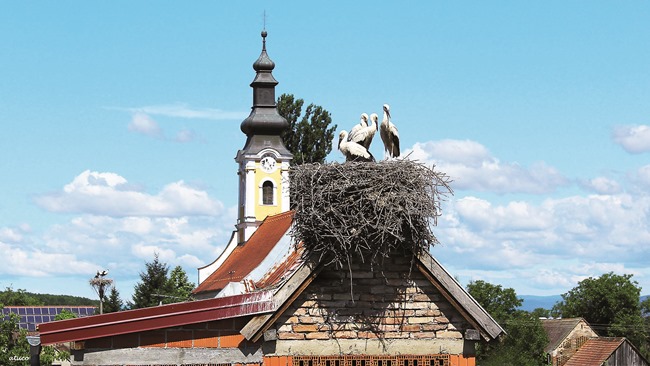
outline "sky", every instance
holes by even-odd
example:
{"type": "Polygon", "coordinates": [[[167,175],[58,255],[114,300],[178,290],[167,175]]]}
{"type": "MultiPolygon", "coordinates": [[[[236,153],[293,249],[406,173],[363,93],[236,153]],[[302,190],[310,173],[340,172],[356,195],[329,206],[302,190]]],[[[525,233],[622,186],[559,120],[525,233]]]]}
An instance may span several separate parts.
{"type": "MultiPolygon", "coordinates": [[[[127,1],[93,2],[2,1],[0,5],[0,287],[97,298],[87,281],[99,270],[107,268],[124,300],[129,300],[140,274],[156,254],[172,268],[180,264],[195,282],[198,268],[213,261],[222,251],[236,223],[237,185],[235,154],[246,142],[240,127],[252,104],[253,63],[261,52],[260,30],[267,28],[267,52],[275,64],[276,94],[288,93],[329,110],[338,131],[351,128],[363,113],[379,113],[386,102],[399,132],[403,154],[451,176],[454,194],[447,197],[435,233],[440,243],[430,251],[462,285],[479,279],[515,289],[518,295],[555,295],[565,293],[584,279],[608,273],[632,274],[645,295],[650,293],[650,3],[646,1],[427,1],[395,2],[357,1],[302,2],[292,1],[127,1]]],[[[343,162],[343,155],[334,148],[326,160],[343,162]]],[[[373,143],[371,153],[383,158],[381,142],[373,143]]]]}

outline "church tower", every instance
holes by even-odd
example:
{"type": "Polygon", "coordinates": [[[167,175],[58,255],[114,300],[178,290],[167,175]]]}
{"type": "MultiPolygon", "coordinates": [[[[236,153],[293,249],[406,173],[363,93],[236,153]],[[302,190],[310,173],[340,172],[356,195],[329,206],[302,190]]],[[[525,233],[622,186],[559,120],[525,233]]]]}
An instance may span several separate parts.
{"type": "Polygon", "coordinates": [[[267,33],[264,29],[261,34],[263,43],[261,55],[253,64],[253,68],[256,72],[256,77],[250,85],[253,89],[253,104],[251,113],[241,124],[241,130],[247,137],[244,147],[239,150],[235,159],[239,166],[238,170],[239,180],[239,198],[237,227],[238,243],[243,243],[249,238],[266,216],[288,211],[290,207],[288,170],[292,155],[285,146],[280,134],[289,127],[288,123],[277,111],[275,92],[275,87],[278,83],[272,74],[275,64],[268,56],[266,50],[266,39],[267,33]]]}

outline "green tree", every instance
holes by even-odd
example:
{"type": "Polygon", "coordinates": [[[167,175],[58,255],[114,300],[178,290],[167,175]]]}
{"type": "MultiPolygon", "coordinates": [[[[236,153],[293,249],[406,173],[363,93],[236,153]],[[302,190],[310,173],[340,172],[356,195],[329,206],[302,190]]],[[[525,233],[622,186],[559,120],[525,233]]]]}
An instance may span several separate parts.
{"type": "Polygon", "coordinates": [[[180,266],[176,266],[171,272],[170,274],[168,286],[172,291],[170,295],[175,302],[181,301],[185,301],[190,299],[192,291],[195,286],[189,279],[184,269],[180,266]]]}
{"type": "Polygon", "coordinates": [[[517,297],[515,290],[511,288],[504,288],[500,285],[496,285],[480,280],[470,282],[467,286],[467,290],[482,307],[498,322],[503,322],[509,319],[515,312],[518,307],[522,305],[523,300],[517,297]]]}
{"type": "Polygon", "coordinates": [[[491,284],[481,280],[470,282],[466,289],[492,317],[503,327],[507,334],[500,339],[487,343],[483,342],[477,346],[477,358],[482,366],[530,366],[545,365],[546,359],[543,349],[549,341],[538,317],[525,311],[516,310],[522,304],[522,300],[518,298],[514,289],[491,284]]]}
{"type": "MultiPolygon", "coordinates": [[[[11,313],[7,318],[0,323],[0,365],[29,365],[29,345],[26,339],[27,331],[19,328],[19,315],[11,313]],[[27,356],[27,360],[23,359],[27,356]]],[[[4,307],[0,303],[0,310],[4,307]]]]}
{"type": "Polygon", "coordinates": [[[563,300],[556,304],[555,308],[560,311],[563,317],[583,317],[592,325],[606,325],[613,324],[617,316],[635,314],[640,314],[640,289],[637,282],[631,280],[632,274],[618,275],[611,272],[602,275],[598,278],[591,277],[581,281],[577,286],[561,296],[563,300]]]}
{"type": "Polygon", "coordinates": [[[123,300],[120,297],[119,291],[117,290],[115,286],[112,286],[109,297],[104,296],[104,302],[103,309],[104,313],[108,313],[121,311],[124,306],[123,300]]]}
{"type": "Polygon", "coordinates": [[[158,305],[160,301],[167,302],[167,300],[164,296],[170,294],[169,283],[167,279],[168,269],[168,265],[160,261],[158,253],[156,253],[153,262],[146,262],[146,271],[140,273],[141,281],[134,286],[133,302],[129,304],[130,309],[144,308],[158,305]]]}
{"type": "Polygon", "coordinates": [[[282,137],[285,144],[288,149],[293,155],[293,162],[296,164],[311,163],[323,163],[327,155],[332,149],[332,141],[334,137],[337,125],[329,127],[332,121],[330,113],[321,107],[313,104],[308,105],[304,114],[301,118],[302,108],[304,104],[304,99],[295,99],[293,95],[289,94],[282,94],[277,101],[277,107],[279,114],[289,122],[290,128],[283,132],[282,137]]]}
{"type": "Polygon", "coordinates": [[[42,305],[42,302],[31,294],[27,293],[25,289],[19,289],[14,291],[12,287],[7,287],[4,291],[0,292],[0,304],[7,306],[35,306],[42,305]]]}
{"type": "Polygon", "coordinates": [[[539,307],[540,308],[535,308],[530,314],[538,318],[547,318],[552,317],[552,312],[551,310],[539,307]]]}
{"type": "Polygon", "coordinates": [[[566,318],[573,317],[583,317],[602,336],[622,336],[626,337],[647,356],[649,348],[648,344],[649,340],[646,321],[643,317],[643,312],[647,310],[647,304],[639,302],[641,289],[636,281],[632,280],[632,274],[616,275],[612,271],[597,278],[590,277],[579,282],[577,286],[561,296],[564,299],[555,305],[554,309],[566,318]]]}

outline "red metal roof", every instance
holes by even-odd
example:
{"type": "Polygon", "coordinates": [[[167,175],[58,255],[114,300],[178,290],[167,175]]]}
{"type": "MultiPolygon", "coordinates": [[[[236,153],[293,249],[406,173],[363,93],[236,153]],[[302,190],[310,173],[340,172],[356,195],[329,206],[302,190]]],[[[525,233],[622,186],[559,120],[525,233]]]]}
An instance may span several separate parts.
{"type": "Polygon", "coordinates": [[[282,237],[289,229],[293,220],[294,211],[289,211],[276,215],[267,217],[252,235],[248,241],[234,249],[230,255],[221,266],[196,288],[193,292],[194,294],[213,291],[218,291],[222,289],[230,282],[238,282],[242,280],[262,262],[282,237]]]}
{"type": "Polygon", "coordinates": [[[133,310],[86,317],[39,324],[39,328],[42,344],[48,344],[89,339],[177,326],[269,312],[277,309],[272,300],[272,293],[262,291],[254,293],[182,303],[178,303],[133,310]]]}
{"type": "Polygon", "coordinates": [[[565,364],[565,366],[599,366],[603,364],[625,340],[625,338],[593,338],[585,342],[571,358],[565,364]]]}

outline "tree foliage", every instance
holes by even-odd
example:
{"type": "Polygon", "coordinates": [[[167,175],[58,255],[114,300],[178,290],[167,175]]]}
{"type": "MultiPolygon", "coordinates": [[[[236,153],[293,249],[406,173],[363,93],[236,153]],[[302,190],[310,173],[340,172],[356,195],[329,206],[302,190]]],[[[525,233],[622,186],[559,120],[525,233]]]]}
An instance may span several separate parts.
{"type": "Polygon", "coordinates": [[[92,305],[98,305],[98,301],[83,297],[66,295],[43,294],[27,292],[26,290],[22,289],[15,290],[11,287],[7,287],[4,291],[0,291],[0,304],[4,304],[6,306],[36,306],[59,305],[69,305],[73,306],[92,305]]]}
{"type": "Polygon", "coordinates": [[[168,277],[169,267],[166,263],[160,261],[158,254],[156,254],[154,260],[145,264],[146,271],[140,273],[141,281],[134,286],[133,302],[129,304],[129,308],[134,309],[155,306],[161,303],[165,304],[184,301],[189,299],[190,294],[194,287],[194,284],[190,282],[185,271],[179,266],[175,267],[168,277]]]}
{"type": "Polygon", "coordinates": [[[504,288],[500,285],[496,285],[480,280],[470,282],[467,286],[468,291],[497,322],[503,322],[509,319],[515,313],[517,308],[522,305],[522,301],[519,297],[518,299],[514,289],[510,288],[504,288]]]}
{"type": "Polygon", "coordinates": [[[176,266],[171,272],[168,280],[169,284],[168,285],[171,290],[170,296],[177,301],[185,301],[190,299],[192,291],[195,286],[189,279],[186,273],[181,266],[176,266]]]}
{"type": "Polygon", "coordinates": [[[301,116],[304,103],[304,99],[295,99],[293,95],[289,94],[282,94],[277,101],[277,107],[279,114],[289,122],[290,128],[283,132],[282,137],[285,144],[288,149],[293,155],[293,164],[316,163],[323,163],[325,158],[332,148],[332,143],[337,125],[329,127],[332,121],[331,115],[328,111],[317,105],[309,104],[306,109],[304,115],[301,116]]]}
{"type": "MultiPolygon", "coordinates": [[[[16,314],[10,313],[6,319],[0,322],[0,365],[30,365],[30,347],[26,337],[28,332],[24,329],[20,329],[19,324],[20,317],[16,314]]],[[[41,351],[40,358],[40,364],[44,366],[50,366],[56,361],[60,361],[69,360],[70,354],[66,351],[62,351],[52,346],[44,346],[41,351]]],[[[55,317],[55,320],[61,320],[76,316],[70,311],[65,311],[55,317]]],[[[0,310],[5,306],[0,303],[0,310]]]]}
{"type": "Polygon", "coordinates": [[[120,297],[119,291],[114,285],[111,289],[109,296],[105,296],[104,299],[103,311],[106,313],[117,312],[122,310],[124,306],[123,300],[120,297]]]}
{"type": "Polygon", "coordinates": [[[481,280],[470,282],[466,289],[492,317],[503,327],[507,334],[500,339],[487,343],[478,344],[477,358],[482,366],[530,366],[545,365],[546,357],[543,350],[548,342],[548,338],[537,315],[516,309],[522,305],[522,300],[518,298],[514,289],[491,284],[481,280]]]}
{"type": "Polygon", "coordinates": [[[0,292],[0,304],[7,306],[34,306],[43,305],[42,301],[41,301],[36,297],[22,289],[15,290],[11,287],[7,287],[4,291],[0,292]]]}
{"type": "Polygon", "coordinates": [[[563,300],[556,304],[555,308],[565,317],[582,317],[593,326],[613,324],[617,317],[633,314],[640,314],[640,289],[637,282],[631,280],[632,274],[618,275],[611,272],[602,275],[598,278],[588,278],[579,282],[577,286],[561,296],[563,300]]]}

